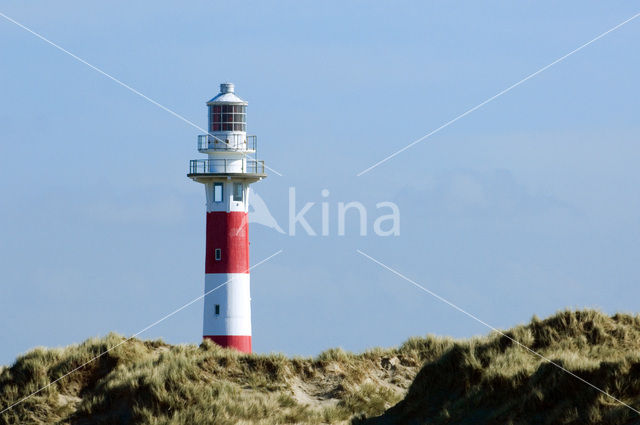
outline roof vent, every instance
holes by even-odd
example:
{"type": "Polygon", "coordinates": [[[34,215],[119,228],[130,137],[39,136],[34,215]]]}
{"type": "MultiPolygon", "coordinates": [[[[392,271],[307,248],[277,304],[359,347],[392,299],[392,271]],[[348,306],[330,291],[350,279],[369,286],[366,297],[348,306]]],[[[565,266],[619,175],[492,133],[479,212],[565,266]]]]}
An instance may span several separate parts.
{"type": "Polygon", "coordinates": [[[224,83],[220,84],[220,92],[224,94],[225,93],[234,93],[234,84],[232,83],[224,83]]]}

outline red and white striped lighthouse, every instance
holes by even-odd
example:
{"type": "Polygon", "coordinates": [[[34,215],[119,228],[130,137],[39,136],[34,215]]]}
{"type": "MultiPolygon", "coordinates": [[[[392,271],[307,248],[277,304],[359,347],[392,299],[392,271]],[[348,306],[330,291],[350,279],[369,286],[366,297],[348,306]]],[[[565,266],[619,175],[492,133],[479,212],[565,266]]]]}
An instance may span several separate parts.
{"type": "Polygon", "coordinates": [[[249,185],[266,177],[264,170],[264,162],[256,159],[257,137],[246,135],[246,102],[234,94],[234,84],[224,82],[220,87],[220,93],[208,102],[208,134],[198,136],[198,151],[208,155],[207,159],[191,160],[188,177],[204,185],[206,194],[205,298],[204,303],[203,336],[224,347],[231,347],[247,353],[252,352],[249,259],[248,213],[249,185]],[[218,287],[214,292],[207,293],[218,287]]]}

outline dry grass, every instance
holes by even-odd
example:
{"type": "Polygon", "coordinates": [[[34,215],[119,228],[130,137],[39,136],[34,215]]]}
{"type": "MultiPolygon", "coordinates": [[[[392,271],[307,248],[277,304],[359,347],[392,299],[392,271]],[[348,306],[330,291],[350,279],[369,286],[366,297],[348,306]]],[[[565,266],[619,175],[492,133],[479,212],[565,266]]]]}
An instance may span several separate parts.
{"type": "MultiPolygon", "coordinates": [[[[247,355],[221,348],[206,340],[199,346],[187,345],[171,346],[159,341],[132,340],[111,351],[86,367],[55,384],[0,416],[1,424],[36,423],[108,424],[118,423],[155,424],[216,424],[347,423],[355,414],[378,415],[401,400],[424,360],[438,358],[452,342],[448,340],[429,337],[416,340],[404,349],[374,349],[361,354],[352,354],[339,349],[328,350],[315,358],[288,358],[278,354],[264,355],[247,355]]],[[[37,348],[18,358],[13,365],[0,371],[0,403],[4,407],[49,383],[98,354],[122,341],[124,337],[110,333],[106,338],[88,340],[81,344],[61,349],[37,348]]]]}
{"type": "MultiPolygon", "coordinates": [[[[424,365],[411,386],[405,399],[379,418],[356,420],[355,423],[382,424],[388,423],[401,424],[416,423],[443,424],[640,424],[640,415],[627,408],[556,367],[527,351],[503,336],[495,334],[487,337],[456,343],[441,357],[424,365]]],[[[595,311],[563,311],[543,321],[534,317],[530,324],[511,329],[506,334],[640,411],[640,317],[618,314],[611,317],[595,311]]]]}
{"type": "MultiPolygon", "coordinates": [[[[627,424],[638,416],[499,335],[490,336],[461,341],[430,336],[411,339],[396,349],[373,349],[358,355],[333,348],[314,358],[288,358],[281,355],[245,355],[211,344],[170,346],[160,341],[130,341],[0,416],[0,424],[48,423],[71,424],[211,424],[354,423],[557,424],[627,424]]],[[[511,329],[508,334],[635,407],[640,409],[640,318],[626,315],[609,316],[593,311],[565,311],[542,321],[535,317],[530,324],[511,329]]],[[[122,336],[112,334],[62,349],[37,348],[18,358],[11,367],[0,367],[0,406],[4,407],[45,385],[122,340],[122,336]]]]}

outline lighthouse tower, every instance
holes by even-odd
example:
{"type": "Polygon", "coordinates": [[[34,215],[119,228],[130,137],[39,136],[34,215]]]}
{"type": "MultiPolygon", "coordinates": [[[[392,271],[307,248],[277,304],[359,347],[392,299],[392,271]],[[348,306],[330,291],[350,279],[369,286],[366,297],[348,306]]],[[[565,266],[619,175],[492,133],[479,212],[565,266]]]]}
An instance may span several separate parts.
{"type": "Polygon", "coordinates": [[[266,177],[264,170],[264,162],[256,159],[257,137],[246,135],[246,111],[247,103],[234,93],[234,84],[224,82],[220,87],[220,93],[208,102],[208,134],[198,136],[198,152],[209,155],[207,159],[190,160],[188,177],[204,185],[206,197],[205,299],[204,303],[203,336],[224,347],[231,347],[243,352],[251,353],[251,323],[249,255],[248,216],[249,185],[266,177]]]}

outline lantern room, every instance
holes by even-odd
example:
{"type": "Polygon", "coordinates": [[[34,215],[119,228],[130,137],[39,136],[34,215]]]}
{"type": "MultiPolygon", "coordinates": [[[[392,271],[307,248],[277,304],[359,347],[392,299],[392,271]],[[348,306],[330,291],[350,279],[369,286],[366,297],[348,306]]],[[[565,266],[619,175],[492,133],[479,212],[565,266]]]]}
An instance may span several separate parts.
{"type": "Polygon", "coordinates": [[[246,132],[246,105],[233,105],[209,104],[209,132],[228,131],[237,131],[246,132]]]}
{"type": "Polygon", "coordinates": [[[246,109],[248,103],[236,95],[233,83],[222,83],[218,94],[206,103],[208,110],[208,127],[207,134],[198,135],[198,152],[209,155],[207,159],[191,160],[188,175],[195,180],[205,183],[210,181],[213,176],[243,175],[243,179],[260,179],[266,176],[264,172],[264,162],[256,160],[257,148],[257,139],[256,135],[246,136],[246,109]]]}
{"type": "Polygon", "coordinates": [[[247,102],[238,97],[234,92],[234,85],[231,83],[222,83],[220,86],[220,93],[207,103],[209,110],[209,127],[208,131],[212,133],[223,132],[246,132],[246,110],[247,102]]]}

